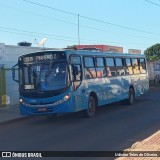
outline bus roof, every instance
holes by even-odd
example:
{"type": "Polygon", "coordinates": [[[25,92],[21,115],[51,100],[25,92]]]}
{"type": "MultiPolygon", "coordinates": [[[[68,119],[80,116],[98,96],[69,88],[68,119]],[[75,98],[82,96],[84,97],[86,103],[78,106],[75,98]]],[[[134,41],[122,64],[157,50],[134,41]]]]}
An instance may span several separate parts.
{"type": "Polygon", "coordinates": [[[87,56],[90,55],[95,56],[93,55],[98,56],[107,56],[111,57],[109,56],[114,57],[145,57],[145,55],[140,54],[136,54],[122,53],[118,53],[114,52],[116,53],[104,52],[98,52],[94,51],[96,52],[92,51],[74,51],[74,54],[87,55],[87,56]]]}
{"type": "Polygon", "coordinates": [[[20,57],[31,56],[33,54],[38,54],[46,52],[65,52],[67,54],[73,54],[87,56],[102,56],[117,57],[134,57],[132,58],[136,57],[134,58],[139,57],[144,57],[146,56],[141,54],[137,54],[121,53],[111,53],[107,52],[93,51],[89,51],[85,50],[81,51],[80,50],[64,49],[61,49],[57,50],[46,50],[34,52],[26,54],[21,55],[20,57]]]}

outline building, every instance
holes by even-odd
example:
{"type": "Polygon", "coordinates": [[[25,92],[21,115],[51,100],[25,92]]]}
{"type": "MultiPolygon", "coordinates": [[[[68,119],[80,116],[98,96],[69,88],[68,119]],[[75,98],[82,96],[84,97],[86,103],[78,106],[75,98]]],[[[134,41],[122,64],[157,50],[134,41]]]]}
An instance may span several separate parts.
{"type": "Polygon", "coordinates": [[[135,49],[128,49],[128,53],[131,54],[141,54],[141,50],[135,49]]]}
{"type": "Polygon", "coordinates": [[[160,80],[160,60],[156,60],[158,61],[148,61],[147,63],[147,67],[149,76],[149,80],[151,80],[152,81],[157,79],[160,80]]]}
{"type": "Polygon", "coordinates": [[[0,43],[0,105],[11,104],[11,105],[20,103],[19,102],[19,98],[18,83],[12,80],[12,68],[18,61],[18,57],[21,55],[26,54],[32,52],[45,50],[54,49],[52,48],[35,47],[27,46],[23,46],[5,45],[4,43],[0,43]]]}
{"type": "Polygon", "coordinates": [[[114,46],[106,45],[77,45],[73,46],[70,46],[67,48],[79,50],[83,50],[98,51],[104,52],[115,53],[113,52],[119,53],[123,53],[123,47],[114,46]]]}

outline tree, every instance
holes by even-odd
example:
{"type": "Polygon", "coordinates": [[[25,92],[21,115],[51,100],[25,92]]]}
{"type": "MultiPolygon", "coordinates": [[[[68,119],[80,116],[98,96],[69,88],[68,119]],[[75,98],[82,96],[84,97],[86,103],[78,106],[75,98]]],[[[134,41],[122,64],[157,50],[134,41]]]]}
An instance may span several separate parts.
{"type": "Polygon", "coordinates": [[[144,52],[145,55],[147,60],[150,61],[154,61],[160,59],[160,44],[156,44],[146,49],[144,52]]]}

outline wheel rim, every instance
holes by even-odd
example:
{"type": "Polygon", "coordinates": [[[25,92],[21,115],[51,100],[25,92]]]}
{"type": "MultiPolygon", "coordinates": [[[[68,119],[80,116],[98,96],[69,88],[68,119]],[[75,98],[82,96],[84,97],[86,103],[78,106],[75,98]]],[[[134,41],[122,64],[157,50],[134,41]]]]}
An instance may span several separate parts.
{"type": "Polygon", "coordinates": [[[91,101],[90,100],[88,109],[89,113],[94,113],[95,107],[95,105],[93,101],[91,101]]]}
{"type": "Polygon", "coordinates": [[[96,108],[96,103],[93,97],[89,97],[88,107],[87,112],[87,116],[90,117],[94,116],[96,108]]]}
{"type": "Polygon", "coordinates": [[[130,90],[130,97],[129,97],[131,105],[134,101],[134,91],[132,90],[130,90]]]}

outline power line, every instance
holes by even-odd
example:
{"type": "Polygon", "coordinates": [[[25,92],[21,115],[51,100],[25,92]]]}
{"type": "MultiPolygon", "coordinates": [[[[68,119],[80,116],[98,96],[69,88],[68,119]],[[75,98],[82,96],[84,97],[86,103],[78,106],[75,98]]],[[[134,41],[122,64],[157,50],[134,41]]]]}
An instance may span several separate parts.
{"type": "MultiPolygon", "coordinates": [[[[39,35],[34,34],[20,33],[13,31],[8,31],[1,29],[0,30],[0,31],[8,33],[11,33],[20,35],[24,35],[34,37],[36,36],[42,38],[44,37],[39,35]]],[[[76,42],[76,39],[75,41],[71,40],[67,40],[62,38],[58,38],[48,37],[46,38],[57,40],[63,41],[76,42]]]]}
{"type": "MultiPolygon", "coordinates": [[[[40,37],[44,36],[48,36],[48,38],[53,39],[66,41],[75,42],[77,42],[72,40],[73,39],[78,39],[74,37],[68,37],[55,35],[35,32],[28,31],[24,30],[9,28],[4,27],[0,27],[2,29],[6,29],[11,30],[13,31],[12,32],[11,31],[5,31],[3,32],[15,33],[15,34],[24,35],[35,36],[36,33],[36,37],[38,35],[40,37]],[[16,33],[18,32],[25,32],[25,34],[23,33],[16,33]],[[14,31],[15,31],[17,32],[13,32],[14,31]],[[68,40],[69,39],[71,40],[68,40]]],[[[71,24],[76,25],[78,24],[74,23],[73,23],[57,19],[51,17],[43,16],[45,15],[35,14],[35,13],[22,10],[19,9],[19,11],[28,13],[37,15],[38,16],[45,17],[43,18],[48,18],[53,20],[57,20],[62,22],[71,24]]],[[[106,32],[108,31],[104,30],[88,26],[83,25],[79,25],[87,28],[89,28],[102,31],[106,32]]],[[[126,44],[140,44],[138,43],[131,43],[115,42],[108,42],[106,43],[111,43],[126,44]]],[[[80,39],[84,42],[84,41],[97,42],[101,42],[96,40],[86,39],[80,39]]],[[[9,8],[16,9],[12,7],[9,7],[7,6],[9,8]]],[[[142,37],[145,38],[149,38],[147,37],[142,37]]],[[[100,41],[102,42],[104,43],[104,41],[100,41]]],[[[6,5],[4,6],[6,7],[6,5]]]]}
{"type": "Polygon", "coordinates": [[[78,19],[78,25],[77,23],[78,29],[78,41],[80,45],[80,41],[79,28],[79,14],[77,14],[70,12],[59,9],[58,9],[48,6],[34,2],[27,0],[23,0],[23,1],[34,4],[35,5],[36,5],[50,9],[54,10],[68,14],[73,15],[71,16],[76,16],[78,19]]]}
{"type": "MultiPolygon", "coordinates": [[[[44,36],[45,35],[51,35],[46,38],[57,40],[64,41],[73,42],[77,42],[77,40],[66,39],[66,37],[62,36],[57,36],[53,35],[56,37],[52,37],[54,36],[49,34],[45,34],[40,33],[21,30],[10,28],[0,27],[0,31],[4,32],[9,33],[15,34],[22,35],[30,36],[35,38],[35,36],[43,38],[44,36]],[[24,32],[25,33],[20,33],[20,32],[24,32]]],[[[87,41],[92,42],[104,43],[104,41],[100,41],[88,39],[80,39],[84,42],[89,42],[87,41]]],[[[116,44],[140,44],[138,43],[129,43],[119,42],[115,42],[107,41],[107,43],[116,44]]],[[[70,38],[72,37],[67,37],[70,38]]],[[[73,38],[76,39],[78,38],[73,38]]]]}
{"type": "MultiPolygon", "coordinates": [[[[76,16],[79,15],[79,17],[90,20],[105,24],[110,25],[117,27],[123,28],[126,29],[135,31],[149,34],[156,35],[160,35],[160,34],[147,31],[139,29],[133,28],[126,26],[121,25],[112,23],[105,21],[89,17],[85,16],[70,12],[55,8],[45,5],[38,3],[33,2],[28,0],[22,0],[24,1],[28,3],[29,3],[43,7],[54,10],[65,13],[76,16]]],[[[145,0],[149,2],[151,1],[145,0]]]]}
{"type": "MultiPolygon", "coordinates": [[[[149,0],[144,0],[147,2],[160,7],[160,4],[158,4],[149,0]]],[[[160,1],[160,0],[159,0],[159,1],[160,1]]]]}
{"type": "MultiPolygon", "coordinates": [[[[95,21],[106,24],[118,27],[126,29],[140,32],[150,34],[154,35],[152,34],[157,35],[157,33],[155,33],[143,30],[133,28],[121,25],[112,23],[109,22],[96,19],[84,16],[80,16],[83,18],[90,20],[95,21]]],[[[159,33],[158,35],[160,35],[159,33]]]]}
{"type": "MultiPolygon", "coordinates": [[[[117,34],[117,33],[109,31],[110,30],[106,30],[94,27],[83,25],[76,23],[71,22],[62,20],[60,19],[55,18],[39,14],[32,12],[31,12],[24,10],[12,7],[2,4],[0,4],[0,6],[1,6],[11,9],[21,12],[37,16],[44,18],[46,18],[52,20],[57,21],[68,24],[72,25],[77,26],[77,25],[80,27],[82,27],[98,31],[110,33],[117,34]]],[[[127,35],[129,34],[125,35],[126,36],[138,38],[143,38],[152,39],[144,36],[134,36],[136,35],[132,36],[134,35],[127,35]]],[[[158,35],[156,34],[156,36],[160,36],[158,35]]]]}
{"type": "MultiPolygon", "coordinates": [[[[79,23],[75,23],[67,21],[66,21],[59,19],[47,16],[39,14],[32,12],[27,11],[12,7],[2,4],[0,4],[0,6],[1,6],[15,10],[21,12],[27,13],[33,15],[39,16],[40,17],[45,18],[56,21],[62,22],[68,24],[74,25],[77,26],[78,24],[79,23]]],[[[80,25],[78,26],[82,27],[95,30],[105,32],[109,32],[109,33],[111,32],[103,29],[102,29],[94,27],[84,25],[80,25]]]]}
{"type": "Polygon", "coordinates": [[[77,39],[73,37],[68,37],[56,35],[54,35],[46,33],[33,32],[29,31],[23,30],[12,28],[4,27],[0,26],[1,29],[11,30],[15,31],[28,33],[33,34],[44,36],[56,37],[70,39],[77,39]]]}
{"type": "MultiPolygon", "coordinates": [[[[1,29],[9,30],[21,32],[32,34],[40,35],[41,37],[43,36],[54,37],[59,38],[72,39],[76,39],[74,40],[78,39],[74,37],[69,37],[57,35],[54,35],[46,33],[33,32],[31,31],[23,30],[12,28],[4,27],[0,26],[1,29]]],[[[95,40],[85,39],[83,38],[81,40],[93,41],[97,41],[95,40]]]]}
{"type": "Polygon", "coordinates": [[[50,9],[54,10],[65,13],[75,16],[79,15],[78,14],[66,11],[59,9],[55,8],[45,5],[38,3],[27,0],[23,0],[23,1],[36,5],[50,9]]]}
{"type": "MultiPolygon", "coordinates": [[[[40,17],[45,18],[56,21],[62,22],[68,24],[77,26],[78,24],[79,23],[75,23],[67,21],[66,21],[59,19],[47,16],[39,14],[32,12],[27,11],[12,7],[2,4],[0,4],[0,6],[1,6],[15,10],[21,12],[27,13],[33,15],[39,16],[40,17]]],[[[109,33],[111,32],[103,29],[102,29],[94,27],[84,25],[80,25],[78,26],[82,27],[95,30],[105,32],[109,32],[109,33]]]]}
{"type": "Polygon", "coordinates": [[[34,15],[45,18],[52,20],[53,20],[65,23],[73,25],[76,25],[77,27],[77,23],[73,23],[68,21],[66,21],[59,19],[47,16],[41,14],[37,14],[37,13],[24,10],[12,7],[2,4],[0,4],[0,6],[1,6],[11,9],[21,12],[29,14],[34,15]]]}

